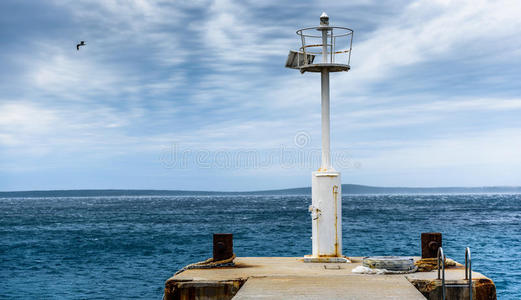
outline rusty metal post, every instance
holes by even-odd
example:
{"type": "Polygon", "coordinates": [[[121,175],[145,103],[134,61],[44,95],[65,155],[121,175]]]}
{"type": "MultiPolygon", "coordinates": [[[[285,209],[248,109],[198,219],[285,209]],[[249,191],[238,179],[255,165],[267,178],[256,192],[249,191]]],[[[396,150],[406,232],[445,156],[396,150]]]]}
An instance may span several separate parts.
{"type": "Polygon", "coordinates": [[[442,234],[438,232],[431,232],[427,233],[421,233],[421,253],[422,258],[436,258],[437,256],[438,248],[442,247],[442,234]]]}
{"type": "Polygon", "coordinates": [[[219,261],[224,260],[233,257],[233,234],[213,234],[213,261],[219,261]]]}

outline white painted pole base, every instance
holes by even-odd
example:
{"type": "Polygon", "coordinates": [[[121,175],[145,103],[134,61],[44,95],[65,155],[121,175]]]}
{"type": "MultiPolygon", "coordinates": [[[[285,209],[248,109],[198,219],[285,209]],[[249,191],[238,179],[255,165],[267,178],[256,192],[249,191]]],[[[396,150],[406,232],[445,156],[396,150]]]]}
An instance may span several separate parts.
{"type": "Polygon", "coordinates": [[[320,171],[312,173],[312,204],[309,208],[311,213],[312,225],[312,253],[311,258],[342,258],[342,223],[341,216],[342,209],[341,186],[341,177],[339,172],[333,171],[320,171]]]}

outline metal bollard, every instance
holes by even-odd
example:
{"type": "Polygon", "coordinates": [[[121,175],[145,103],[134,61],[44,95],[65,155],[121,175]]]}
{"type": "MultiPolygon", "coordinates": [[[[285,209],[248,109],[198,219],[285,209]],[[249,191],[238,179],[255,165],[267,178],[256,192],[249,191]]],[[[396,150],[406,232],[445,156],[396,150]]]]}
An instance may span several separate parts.
{"type": "Polygon", "coordinates": [[[437,256],[438,248],[442,247],[442,234],[438,232],[432,232],[428,233],[421,233],[421,250],[422,248],[421,257],[424,258],[436,258],[437,256]]]}
{"type": "Polygon", "coordinates": [[[213,234],[213,261],[219,261],[227,259],[233,257],[233,234],[227,234],[221,233],[223,234],[213,234]]]}

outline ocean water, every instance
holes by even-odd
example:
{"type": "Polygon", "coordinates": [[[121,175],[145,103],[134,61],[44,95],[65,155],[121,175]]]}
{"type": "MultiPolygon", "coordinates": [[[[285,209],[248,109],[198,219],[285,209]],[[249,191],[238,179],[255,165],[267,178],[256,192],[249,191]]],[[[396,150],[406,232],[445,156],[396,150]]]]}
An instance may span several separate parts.
{"type": "MultiPolygon", "coordinates": [[[[307,208],[311,200],[307,195],[254,196],[232,196],[96,197],[58,198],[0,198],[0,299],[161,299],[164,281],[185,264],[200,261],[212,255],[212,233],[228,232],[234,234],[234,249],[237,256],[301,256],[311,251],[311,225],[307,208]]],[[[473,269],[491,277],[497,285],[498,299],[521,299],[521,195],[343,195],[343,254],[350,256],[381,255],[420,255],[420,232],[442,231],[444,247],[447,256],[463,262],[465,247],[470,246],[473,257],[473,269]]]]}

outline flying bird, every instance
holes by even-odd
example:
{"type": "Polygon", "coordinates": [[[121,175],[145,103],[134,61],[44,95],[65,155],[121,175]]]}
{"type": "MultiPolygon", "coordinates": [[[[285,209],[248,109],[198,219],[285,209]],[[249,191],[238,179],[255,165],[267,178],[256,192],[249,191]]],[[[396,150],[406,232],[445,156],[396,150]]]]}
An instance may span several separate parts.
{"type": "Polygon", "coordinates": [[[76,45],[77,50],[79,51],[79,47],[81,46],[85,46],[86,45],[84,41],[81,41],[80,43],[76,45]]]}

